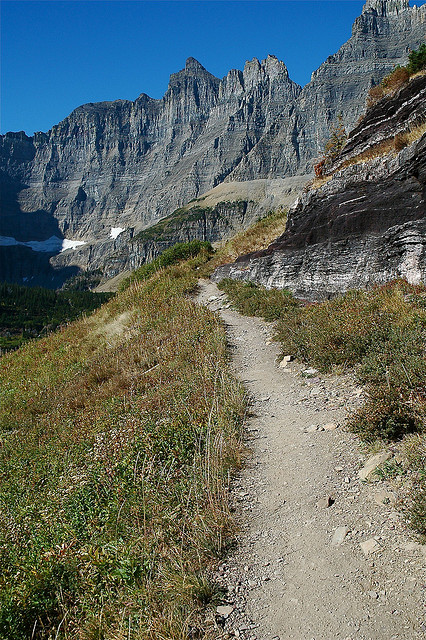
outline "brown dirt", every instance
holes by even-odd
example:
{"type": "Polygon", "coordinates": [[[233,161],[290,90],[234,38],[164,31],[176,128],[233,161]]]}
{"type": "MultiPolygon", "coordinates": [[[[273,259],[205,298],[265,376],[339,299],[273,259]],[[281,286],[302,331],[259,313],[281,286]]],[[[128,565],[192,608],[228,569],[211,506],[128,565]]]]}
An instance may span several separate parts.
{"type": "Polygon", "coordinates": [[[409,640],[426,637],[426,619],[424,609],[424,548],[408,532],[400,515],[387,500],[397,494],[397,482],[362,482],[357,475],[366,457],[357,438],[344,430],[345,418],[362,400],[362,392],[348,376],[305,375],[306,365],[291,363],[287,369],[278,368],[279,345],[270,341],[271,327],[257,318],[244,317],[227,307],[226,299],[213,283],[201,281],[198,300],[221,314],[227,328],[234,370],[244,383],[252,400],[252,415],[247,422],[247,441],[251,451],[247,464],[233,483],[232,494],[236,517],[241,529],[237,548],[218,569],[217,580],[229,591],[223,604],[230,606],[223,616],[216,612],[211,617],[212,637],[251,640],[330,640],[335,638],[345,640],[409,640]],[[346,527],[348,532],[341,544],[333,544],[332,539],[338,527],[346,527]],[[359,544],[373,538],[378,549],[366,555],[359,544]],[[335,430],[312,430],[330,423],[339,424],[335,430]],[[328,496],[334,501],[329,507],[317,503],[328,496]]]}

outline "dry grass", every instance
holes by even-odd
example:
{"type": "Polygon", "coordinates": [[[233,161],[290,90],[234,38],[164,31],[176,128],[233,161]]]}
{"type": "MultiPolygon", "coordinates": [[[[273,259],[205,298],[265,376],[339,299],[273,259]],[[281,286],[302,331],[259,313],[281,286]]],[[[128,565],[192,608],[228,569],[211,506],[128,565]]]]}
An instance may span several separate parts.
{"type": "Polygon", "coordinates": [[[324,176],[316,177],[305,186],[305,191],[315,190],[320,188],[330,181],[332,179],[332,175],[326,175],[328,176],[324,176]]]}
{"type": "MultiPolygon", "coordinates": [[[[338,171],[350,166],[366,163],[376,158],[383,157],[390,154],[396,156],[401,150],[419,140],[426,132],[426,122],[422,122],[413,126],[407,131],[396,134],[395,136],[370,147],[361,153],[345,161],[334,170],[338,171]]],[[[333,176],[327,176],[328,180],[333,176]]]]}
{"type": "Polygon", "coordinates": [[[369,91],[367,99],[367,108],[371,108],[384,97],[393,95],[409,82],[410,78],[410,73],[406,67],[398,67],[384,78],[381,84],[374,87],[369,91]]]}
{"type": "Polygon", "coordinates": [[[249,253],[267,248],[269,244],[285,231],[287,216],[287,211],[279,210],[271,213],[254,224],[247,230],[239,233],[229,240],[222,243],[208,264],[208,270],[210,273],[219,266],[232,262],[238,257],[249,253]]]}
{"type": "Polygon", "coordinates": [[[186,295],[196,284],[204,258],[198,256],[187,263],[158,271],[142,283],[136,282],[93,315],[72,324],[61,331],[2,358],[0,380],[0,637],[10,640],[75,640],[151,640],[187,638],[190,629],[200,625],[199,612],[218,597],[218,590],[205,576],[232,539],[233,527],[227,505],[228,476],[240,459],[239,431],[245,408],[243,391],[228,370],[225,333],[218,319],[208,310],[191,302],[186,295]]]}

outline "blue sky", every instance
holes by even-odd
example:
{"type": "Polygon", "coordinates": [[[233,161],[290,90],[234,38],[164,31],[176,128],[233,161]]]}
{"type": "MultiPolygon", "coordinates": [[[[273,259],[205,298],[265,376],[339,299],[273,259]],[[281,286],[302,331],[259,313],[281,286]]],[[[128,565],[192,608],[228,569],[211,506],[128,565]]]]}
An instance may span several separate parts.
{"type": "Polygon", "coordinates": [[[243,68],[245,61],[254,57],[261,59],[272,53],[285,62],[292,79],[303,85],[309,81],[311,73],[350,36],[352,23],[361,12],[364,2],[359,0],[254,0],[154,1],[132,0],[2,0],[1,5],[2,118],[0,132],[24,130],[30,135],[35,131],[45,131],[65,117],[80,104],[104,100],[125,99],[133,100],[142,92],[159,99],[166,91],[170,74],[183,68],[187,57],[194,56],[214,75],[222,77],[232,68],[243,68]]]}

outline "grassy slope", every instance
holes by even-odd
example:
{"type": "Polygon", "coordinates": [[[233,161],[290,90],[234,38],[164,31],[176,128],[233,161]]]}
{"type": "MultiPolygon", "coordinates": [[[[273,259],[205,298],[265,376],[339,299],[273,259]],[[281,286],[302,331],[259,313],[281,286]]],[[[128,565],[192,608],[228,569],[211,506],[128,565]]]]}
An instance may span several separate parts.
{"type": "MultiPolygon", "coordinates": [[[[232,523],[227,510],[226,476],[239,462],[239,430],[245,406],[242,390],[228,372],[224,330],[213,314],[192,304],[186,297],[201,273],[206,274],[233,257],[265,246],[284,230],[285,216],[278,214],[266,218],[222,247],[208,263],[206,253],[179,266],[156,265],[141,270],[128,288],[89,318],[77,321],[62,331],[3,358],[0,379],[0,490],[1,582],[0,638],[160,639],[184,638],[199,625],[199,611],[218,595],[209,580],[208,571],[232,539],[232,523]]],[[[277,334],[285,350],[325,371],[354,365],[369,394],[367,404],[353,420],[353,428],[368,440],[403,436],[404,469],[414,489],[408,510],[413,527],[426,534],[425,342],[426,322],[425,289],[399,282],[368,292],[354,292],[322,304],[302,306],[287,292],[267,291],[249,283],[225,282],[223,286],[241,312],[277,320],[277,334]]],[[[165,257],[182,257],[181,246],[165,257]]]]}
{"type": "Polygon", "coordinates": [[[226,499],[227,473],[238,463],[240,422],[245,408],[242,390],[228,371],[224,331],[217,318],[205,308],[194,305],[185,295],[196,285],[196,269],[204,259],[195,257],[190,263],[161,270],[143,283],[135,283],[92,315],[2,358],[0,378],[0,542],[0,637],[5,640],[39,639],[186,638],[190,626],[197,626],[197,610],[215,597],[215,588],[208,581],[207,570],[233,537],[226,499]]]}

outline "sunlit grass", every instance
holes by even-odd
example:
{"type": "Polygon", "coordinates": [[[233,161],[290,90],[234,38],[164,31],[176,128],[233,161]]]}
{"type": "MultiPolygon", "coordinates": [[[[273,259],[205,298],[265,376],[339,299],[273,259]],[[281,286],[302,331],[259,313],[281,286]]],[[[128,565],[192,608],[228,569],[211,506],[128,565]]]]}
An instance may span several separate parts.
{"type": "Polygon", "coordinates": [[[0,637],[5,639],[186,638],[189,627],[199,624],[198,613],[210,598],[215,601],[216,588],[203,578],[233,539],[233,527],[227,505],[228,473],[239,464],[239,431],[245,406],[243,391],[228,371],[225,335],[221,323],[209,310],[190,301],[187,295],[197,282],[197,270],[206,258],[199,257],[188,263],[160,270],[143,283],[135,283],[91,316],[1,359],[0,383],[0,505],[0,637]]]}
{"type": "Polygon", "coordinates": [[[287,211],[279,209],[266,216],[255,223],[248,229],[237,234],[227,241],[223,241],[202,273],[210,273],[219,266],[233,261],[239,256],[264,249],[274,240],[284,232],[287,219],[287,211]]]}

